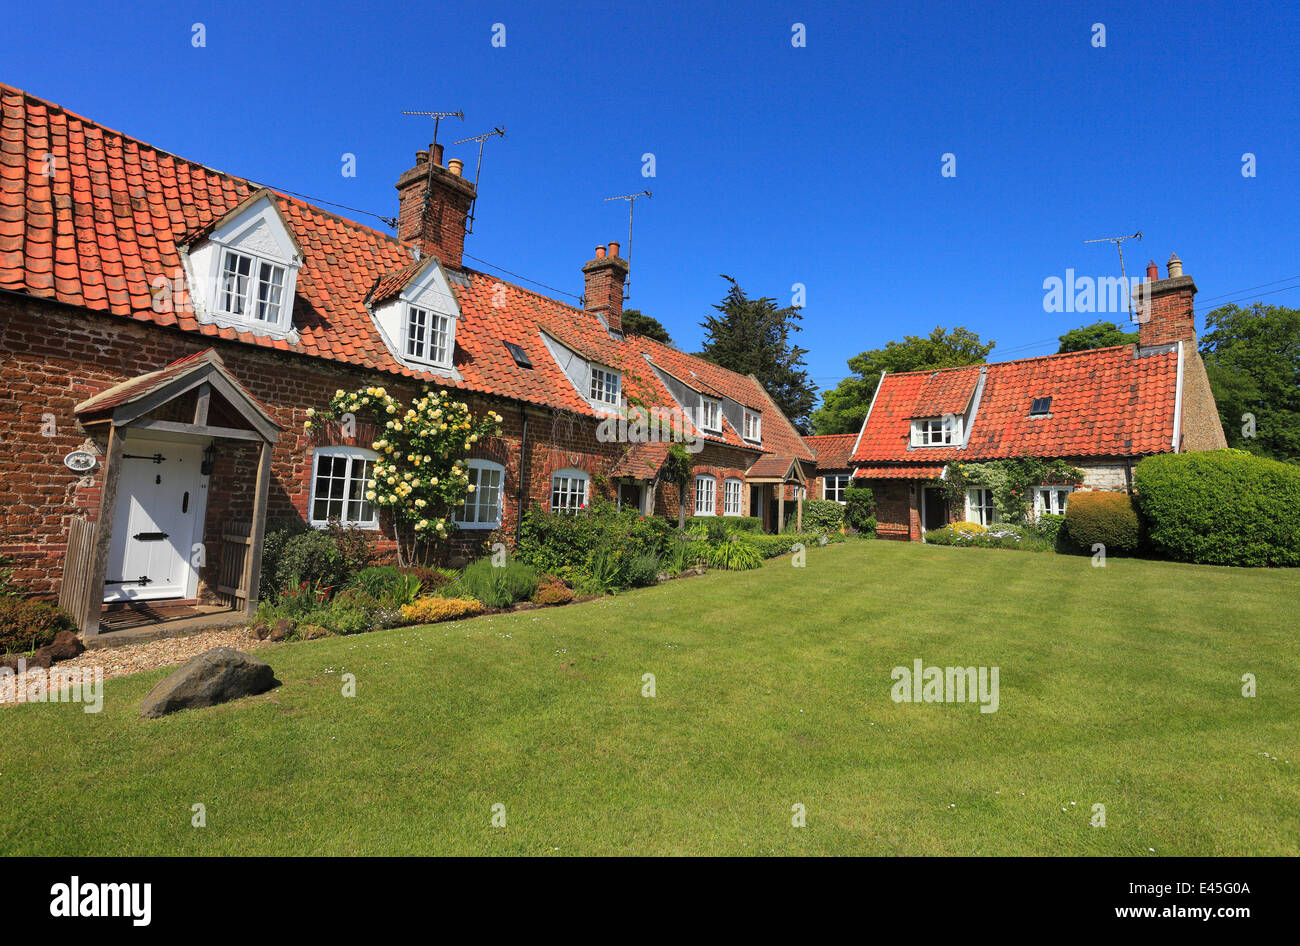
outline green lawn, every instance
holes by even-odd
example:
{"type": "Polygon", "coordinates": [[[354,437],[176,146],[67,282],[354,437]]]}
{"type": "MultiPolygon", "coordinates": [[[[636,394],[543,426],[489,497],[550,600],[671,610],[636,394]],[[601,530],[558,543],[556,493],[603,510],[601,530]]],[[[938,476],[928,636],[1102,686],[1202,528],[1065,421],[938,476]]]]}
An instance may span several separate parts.
{"type": "Polygon", "coordinates": [[[1300,677],[1296,646],[1298,571],[1214,568],[1118,559],[1093,569],[1088,558],[858,541],[809,551],[805,569],[784,558],[750,573],[714,573],[584,605],[261,649],[285,685],[267,695],[158,720],[139,719],[138,702],[164,671],[109,681],[102,714],[61,703],[0,709],[0,854],[1094,854],[1123,855],[1300,854],[1300,677]],[[975,704],[896,704],[890,698],[892,667],[924,663],[1000,667],[1000,710],[982,715],[975,704]],[[1239,678],[1248,671],[1258,677],[1258,697],[1243,698],[1239,678]],[[358,696],[341,696],[341,672],[357,674],[358,696]],[[1106,828],[1087,824],[1095,802],[1106,805],[1106,828]],[[194,803],[206,805],[207,828],[190,827],[194,803]],[[790,826],[794,804],[807,806],[807,827],[790,826]],[[656,674],[657,697],[641,696],[645,673],[656,674]],[[505,805],[506,827],[489,824],[496,803],[505,805]]]}

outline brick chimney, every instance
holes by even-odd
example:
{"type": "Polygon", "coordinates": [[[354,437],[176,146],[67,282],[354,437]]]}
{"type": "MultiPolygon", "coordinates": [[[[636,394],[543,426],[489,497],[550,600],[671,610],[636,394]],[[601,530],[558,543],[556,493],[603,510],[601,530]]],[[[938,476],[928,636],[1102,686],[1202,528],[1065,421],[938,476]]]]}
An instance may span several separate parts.
{"type": "Polygon", "coordinates": [[[582,269],[585,279],[584,307],[586,311],[596,314],[603,319],[611,333],[622,333],[621,317],[623,309],[624,286],[629,270],[629,263],[619,256],[620,245],[612,241],[607,247],[597,246],[595,253],[595,258],[587,262],[582,269]]]}
{"type": "MultiPolygon", "coordinates": [[[[1154,279],[1135,290],[1136,318],[1139,323],[1139,345],[1144,348],[1183,340],[1195,347],[1196,339],[1193,299],[1197,289],[1191,277],[1183,275],[1181,262],[1175,253],[1169,259],[1166,279],[1154,279]]],[[[1159,274],[1153,261],[1147,269],[1149,278],[1159,274]]]]}
{"type": "Polygon", "coordinates": [[[438,144],[431,144],[429,151],[416,151],[415,166],[402,174],[396,185],[399,197],[398,238],[418,245],[424,254],[436,256],[444,266],[459,268],[462,262],[467,220],[471,204],[476,195],[475,187],[461,176],[462,162],[453,158],[445,168],[442,164],[443,148],[438,144]]]}

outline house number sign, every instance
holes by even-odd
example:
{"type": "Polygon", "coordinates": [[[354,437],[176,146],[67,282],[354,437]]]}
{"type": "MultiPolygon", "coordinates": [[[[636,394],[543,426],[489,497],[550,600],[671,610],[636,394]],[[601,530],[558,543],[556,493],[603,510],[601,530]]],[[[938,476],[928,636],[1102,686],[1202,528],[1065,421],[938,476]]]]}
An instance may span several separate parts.
{"type": "Polygon", "coordinates": [[[97,464],[96,458],[92,453],[82,450],[77,450],[66,455],[63,460],[66,467],[74,472],[83,473],[93,470],[97,464]]]}

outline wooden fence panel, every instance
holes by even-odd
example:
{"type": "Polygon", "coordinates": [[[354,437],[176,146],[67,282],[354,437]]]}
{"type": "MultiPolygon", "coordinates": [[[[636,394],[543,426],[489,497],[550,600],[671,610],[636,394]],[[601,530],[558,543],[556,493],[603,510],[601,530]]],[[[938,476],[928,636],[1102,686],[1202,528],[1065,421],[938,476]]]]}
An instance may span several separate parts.
{"type": "Polygon", "coordinates": [[[79,631],[84,630],[92,608],[102,607],[103,589],[92,588],[93,572],[93,560],[97,528],[95,523],[80,517],[72,517],[64,559],[64,570],[59,595],[59,604],[73,619],[79,631]]]}

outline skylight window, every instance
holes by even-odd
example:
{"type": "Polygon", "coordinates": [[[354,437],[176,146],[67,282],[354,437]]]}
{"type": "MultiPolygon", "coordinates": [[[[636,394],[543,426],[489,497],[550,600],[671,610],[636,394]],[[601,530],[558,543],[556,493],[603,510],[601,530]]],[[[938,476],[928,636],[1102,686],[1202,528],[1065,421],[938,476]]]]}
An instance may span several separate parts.
{"type": "Polygon", "coordinates": [[[524,350],[517,344],[507,341],[503,341],[504,344],[514,361],[520,367],[530,369],[534,367],[532,361],[524,350]]]}
{"type": "Polygon", "coordinates": [[[1048,397],[1039,397],[1033,399],[1031,407],[1030,416],[1046,416],[1051,413],[1052,397],[1048,397]]]}

